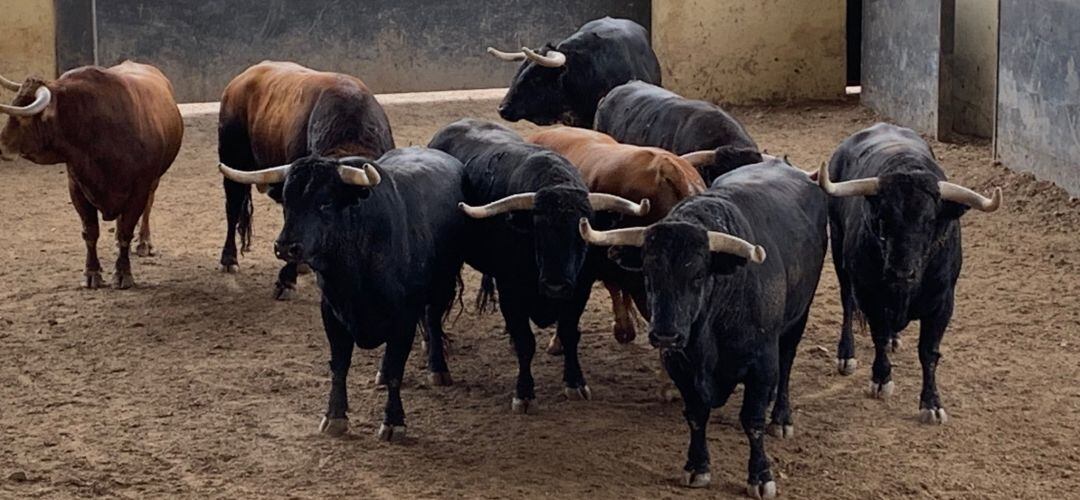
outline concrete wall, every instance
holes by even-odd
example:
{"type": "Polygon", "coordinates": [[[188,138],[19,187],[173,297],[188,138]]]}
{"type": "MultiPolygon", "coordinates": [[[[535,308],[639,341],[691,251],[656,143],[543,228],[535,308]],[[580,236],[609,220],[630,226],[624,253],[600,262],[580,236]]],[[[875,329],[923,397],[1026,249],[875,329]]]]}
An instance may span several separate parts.
{"type": "Polygon", "coordinates": [[[774,0],[763,2],[740,0],[653,0],[652,33],[654,47],[662,65],[664,86],[687,97],[732,103],[772,100],[827,99],[843,97],[845,84],[845,0],[774,0]]]}
{"type": "Polygon", "coordinates": [[[939,137],[960,134],[988,138],[993,135],[996,95],[998,40],[998,0],[944,0],[942,5],[941,96],[941,105],[939,121],[939,137]]]}
{"type": "MultiPolygon", "coordinates": [[[[510,50],[526,44],[534,47],[563,39],[586,21],[606,15],[631,18],[649,27],[650,3],[646,0],[586,0],[573,2],[522,0],[243,0],[184,2],[171,0],[96,0],[98,64],[111,65],[128,58],[156,65],[173,81],[180,101],[216,100],[229,80],[250,65],[266,59],[292,60],[317,69],[345,72],[359,76],[377,93],[507,86],[517,65],[499,62],[484,52],[488,44],[510,50]]],[[[67,9],[84,9],[86,1],[59,0],[67,9]]],[[[70,27],[76,37],[86,32],[86,28],[70,27]]],[[[85,16],[74,14],[67,17],[92,22],[85,16]]],[[[68,62],[73,65],[90,63],[84,60],[68,62]]]]}
{"type": "MultiPolygon", "coordinates": [[[[51,78],[55,77],[56,58],[55,35],[55,21],[53,3],[47,0],[3,0],[0,10],[0,73],[10,79],[20,82],[28,76],[51,78]]],[[[10,102],[10,98],[3,98],[3,102],[10,102]]]]}
{"type": "Polygon", "coordinates": [[[938,132],[940,30],[941,0],[865,0],[863,6],[862,103],[901,125],[935,136],[938,132]]]}
{"type": "Polygon", "coordinates": [[[1001,0],[998,121],[995,141],[996,153],[1006,166],[1016,170],[1033,172],[1036,176],[1056,182],[1074,195],[1080,196],[1080,29],[1080,4],[1074,0],[1001,0]]]}

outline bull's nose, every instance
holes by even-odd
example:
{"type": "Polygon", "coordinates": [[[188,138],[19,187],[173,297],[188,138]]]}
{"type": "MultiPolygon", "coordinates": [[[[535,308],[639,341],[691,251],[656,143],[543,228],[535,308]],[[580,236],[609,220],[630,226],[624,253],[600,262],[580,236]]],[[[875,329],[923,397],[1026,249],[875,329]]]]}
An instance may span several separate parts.
{"type": "Polygon", "coordinates": [[[891,278],[896,281],[905,282],[909,283],[914,281],[916,276],[916,271],[913,269],[898,269],[891,272],[891,278]]]}
{"type": "Polygon", "coordinates": [[[649,336],[650,344],[654,347],[664,349],[678,347],[679,341],[679,335],[676,333],[666,332],[650,331],[649,336]]]}
{"type": "Polygon", "coordinates": [[[540,285],[542,294],[552,298],[567,298],[572,295],[573,287],[570,283],[552,283],[541,281],[540,285]]]}
{"type": "Polygon", "coordinates": [[[293,261],[298,260],[301,258],[303,251],[302,245],[298,243],[291,243],[275,242],[274,247],[275,254],[280,260],[293,261]]]}

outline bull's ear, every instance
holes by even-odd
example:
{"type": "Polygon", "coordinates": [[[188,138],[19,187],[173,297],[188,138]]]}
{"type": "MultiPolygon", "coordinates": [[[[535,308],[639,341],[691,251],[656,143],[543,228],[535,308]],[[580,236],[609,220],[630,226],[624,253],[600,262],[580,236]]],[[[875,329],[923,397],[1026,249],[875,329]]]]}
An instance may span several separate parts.
{"type": "Polygon", "coordinates": [[[953,220],[958,219],[966,213],[970,208],[969,206],[951,201],[942,201],[939,213],[939,219],[946,220],[953,220]]]}
{"type": "Polygon", "coordinates": [[[734,273],[739,267],[747,264],[747,259],[736,255],[722,252],[710,252],[711,261],[710,262],[710,271],[714,274],[721,274],[725,275],[734,273]]]}
{"type": "Polygon", "coordinates": [[[643,265],[640,247],[628,246],[613,246],[608,249],[607,254],[608,258],[624,269],[633,272],[641,272],[643,265]]]}

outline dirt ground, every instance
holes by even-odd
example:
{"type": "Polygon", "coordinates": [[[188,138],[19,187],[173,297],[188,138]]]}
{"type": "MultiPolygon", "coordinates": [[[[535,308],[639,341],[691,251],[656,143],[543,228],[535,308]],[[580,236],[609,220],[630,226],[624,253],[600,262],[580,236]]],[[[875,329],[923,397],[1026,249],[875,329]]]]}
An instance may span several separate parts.
{"type": "MultiPolygon", "coordinates": [[[[190,118],[183,152],[161,183],[153,218],[157,256],[134,260],[134,290],[80,290],[84,252],[78,219],[69,201],[63,167],[0,161],[4,188],[0,192],[0,255],[7,263],[0,278],[0,497],[204,497],[505,498],[509,497],[604,498],[740,497],[743,490],[748,446],[737,424],[738,399],[715,414],[710,431],[713,485],[703,492],[678,486],[688,436],[679,404],[660,401],[657,354],[639,337],[637,345],[619,346],[611,339],[606,295],[598,288],[582,322],[582,359],[594,401],[566,401],[561,395],[561,359],[538,353],[535,365],[540,412],[515,416],[509,406],[516,367],[498,316],[463,316],[448,328],[454,339],[454,387],[429,387],[418,351],[411,357],[403,391],[410,437],[403,444],[385,444],[375,438],[385,394],[372,388],[379,351],[356,351],[350,383],[352,435],[340,440],[316,433],[329,388],[328,351],[318,314],[317,291],[311,276],[301,277],[301,297],[287,304],[271,300],[271,286],[279,266],[270,249],[281,223],[280,209],[264,196],[256,196],[254,251],[241,258],[241,273],[227,276],[215,270],[225,227],[212,115],[190,118]]],[[[954,320],[943,344],[939,386],[952,421],[932,428],[917,423],[919,376],[914,327],[908,328],[906,348],[893,357],[897,393],[886,403],[863,396],[873,352],[868,335],[857,338],[859,369],[853,377],[838,376],[833,365],[841,311],[830,260],[795,365],[793,388],[797,436],[789,440],[766,440],[782,496],[789,498],[1062,498],[1080,491],[1080,209],[1061,190],[992,164],[988,144],[933,145],[951,177],[984,192],[997,185],[1005,187],[1005,208],[994,214],[971,213],[963,218],[965,259],[954,320]]],[[[845,136],[877,120],[852,102],[776,108],[754,107],[733,109],[762,146],[806,168],[819,165],[845,136]]],[[[389,108],[398,145],[424,144],[437,128],[460,116],[494,117],[492,100],[466,100],[389,108]]],[[[111,223],[104,225],[100,257],[110,275],[115,254],[111,223]]],[[[470,298],[479,282],[471,270],[465,277],[470,298]]]]}

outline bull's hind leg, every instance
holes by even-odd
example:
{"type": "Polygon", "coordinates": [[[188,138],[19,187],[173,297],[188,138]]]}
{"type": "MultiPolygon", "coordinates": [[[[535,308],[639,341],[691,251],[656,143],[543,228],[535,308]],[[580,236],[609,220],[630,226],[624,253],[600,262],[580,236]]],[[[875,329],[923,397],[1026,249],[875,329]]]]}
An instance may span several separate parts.
{"type": "Polygon", "coordinates": [[[942,304],[937,312],[930,317],[923,318],[920,323],[919,343],[918,347],[920,364],[922,368],[922,388],[920,396],[920,422],[927,424],[943,424],[947,422],[948,417],[941,403],[936,384],[936,369],[940,356],[939,347],[945,331],[950,321],[953,310],[953,298],[951,292],[947,298],[941,300],[942,304]]]}
{"type": "Polygon", "coordinates": [[[447,337],[443,327],[443,317],[452,306],[456,290],[456,283],[451,282],[449,290],[437,295],[426,309],[425,314],[425,330],[428,336],[427,343],[427,350],[429,379],[433,386],[448,386],[453,384],[447,361],[447,337]]]}
{"type": "Polygon", "coordinates": [[[152,207],[154,203],[156,190],[160,179],[155,180],[151,188],[148,200],[142,214],[142,218],[139,227],[138,240],[136,248],[136,255],[143,257],[153,256],[153,246],[151,240],[150,217],[152,207]]]}
{"type": "Polygon", "coordinates": [[[836,225],[829,225],[832,232],[831,238],[834,266],[839,282],[842,310],[842,323],[837,352],[837,371],[843,375],[852,375],[857,367],[857,360],[855,356],[854,340],[852,326],[856,309],[856,304],[854,294],[847,271],[843,268],[842,247],[843,242],[841,229],[836,225]]]}
{"type": "Polygon", "coordinates": [[[77,186],[69,179],[69,192],[74,206],[81,219],[83,229],[82,234],[86,247],[86,256],[83,287],[90,289],[100,288],[103,283],[100,264],[97,253],[97,241],[99,237],[99,230],[98,211],[85,197],[77,186]]]}
{"type": "Polygon", "coordinates": [[[605,282],[604,285],[611,297],[614,319],[613,330],[613,334],[617,342],[625,344],[633,341],[636,336],[636,330],[632,315],[633,311],[632,299],[629,294],[616,285],[612,283],[605,282]]]}
{"type": "Polygon", "coordinates": [[[321,306],[321,314],[326,336],[329,342],[331,351],[330,368],[332,375],[332,379],[327,412],[324,416],[319,426],[319,431],[333,436],[339,436],[347,432],[349,426],[347,417],[348,405],[346,380],[351,363],[351,358],[354,346],[354,340],[348,331],[339,321],[324,300],[321,306]]]}
{"type": "Polygon", "coordinates": [[[575,400],[591,400],[591,392],[586,383],[580,364],[579,354],[580,332],[579,326],[580,318],[587,304],[591,289],[591,280],[583,280],[583,283],[590,283],[582,286],[576,292],[575,301],[566,307],[558,322],[556,333],[563,344],[564,352],[564,379],[565,387],[564,392],[568,399],[575,400]]]}
{"type": "Polygon", "coordinates": [[[395,331],[390,333],[384,358],[384,375],[386,379],[387,393],[387,401],[384,412],[384,420],[378,432],[379,439],[386,441],[399,441],[404,439],[406,433],[405,416],[400,392],[406,363],[412,347],[415,335],[416,317],[410,322],[404,322],[395,331]]]}
{"type": "Polygon", "coordinates": [[[234,273],[238,271],[238,253],[236,241],[238,229],[241,233],[242,246],[247,238],[245,233],[249,232],[251,216],[251,189],[249,185],[237,183],[224,178],[223,183],[226,201],[226,212],[227,232],[220,259],[220,268],[221,272],[234,273]]]}
{"type": "Polygon", "coordinates": [[[769,435],[780,438],[790,438],[794,436],[794,429],[789,391],[790,375],[799,344],[803,335],[809,312],[808,310],[800,320],[781,336],[779,343],[779,376],[777,384],[776,399],[772,410],[771,421],[768,427],[769,435]]]}
{"type": "Polygon", "coordinates": [[[274,286],[274,298],[277,300],[290,300],[296,297],[296,291],[298,268],[298,263],[289,262],[282,267],[274,286]]]}

